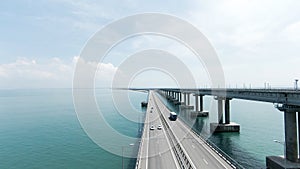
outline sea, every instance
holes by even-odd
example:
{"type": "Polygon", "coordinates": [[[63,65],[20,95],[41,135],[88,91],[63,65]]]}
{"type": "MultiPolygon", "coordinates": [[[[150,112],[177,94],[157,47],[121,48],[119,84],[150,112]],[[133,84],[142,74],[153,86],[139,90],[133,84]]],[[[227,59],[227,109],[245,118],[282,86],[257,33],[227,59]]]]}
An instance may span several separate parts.
{"type": "MultiPolygon", "coordinates": [[[[119,154],[111,153],[110,151],[100,146],[89,137],[79,121],[74,107],[72,89],[8,89],[6,90],[0,90],[0,169],[59,169],[63,168],[78,169],[117,169],[121,168],[132,169],[135,167],[136,158],[123,157],[119,154]]],[[[276,140],[282,141],[284,139],[283,120],[283,113],[277,110],[273,104],[232,99],[230,107],[231,109],[231,121],[240,124],[241,128],[240,133],[224,133],[211,135],[208,139],[216,145],[245,168],[265,168],[265,157],[271,155],[283,155],[284,146],[273,141],[276,140]]],[[[128,91],[123,94],[129,94],[130,103],[134,110],[140,112],[139,122],[134,122],[127,119],[122,116],[115,107],[115,101],[112,95],[111,89],[95,89],[94,94],[98,104],[104,105],[100,108],[108,124],[118,132],[131,137],[137,138],[141,137],[142,123],[146,110],[141,108],[141,102],[147,100],[147,93],[135,91],[128,91]]],[[[114,142],[115,148],[123,153],[138,154],[138,142],[134,142],[134,146],[126,145],[120,139],[114,142]]],[[[204,128],[208,128],[210,122],[214,120],[213,113],[207,118],[199,118],[193,128],[200,133],[204,128]]],[[[204,102],[204,109],[213,112],[216,111],[216,104],[212,97],[205,97],[204,102]]],[[[164,99],[169,109],[177,111],[176,107],[164,99]]],[[[121,93],[125,91],[116,91],[121,93]]],[[[99,133],[100,136],[105,134],[99,133]]]]}

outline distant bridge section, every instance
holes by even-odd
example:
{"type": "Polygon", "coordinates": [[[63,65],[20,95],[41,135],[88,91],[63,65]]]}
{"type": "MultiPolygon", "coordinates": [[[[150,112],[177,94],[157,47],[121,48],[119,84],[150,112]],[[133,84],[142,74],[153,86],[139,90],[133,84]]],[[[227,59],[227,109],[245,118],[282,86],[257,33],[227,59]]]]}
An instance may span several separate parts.
{"type": "Polygon", "coordinates": [[[206,88],[195,89],[187,88],[134,88],[130,88],[130,90],[159,90],[175,92],[181,92],[198,94],[215,96],[220,97],[240,99],[266,102],[284,104],[289,105],[300,106],[300,90],[284,89],[238,89],[227,88],[229,89],[213,88],[210,89],[206,88]]]}

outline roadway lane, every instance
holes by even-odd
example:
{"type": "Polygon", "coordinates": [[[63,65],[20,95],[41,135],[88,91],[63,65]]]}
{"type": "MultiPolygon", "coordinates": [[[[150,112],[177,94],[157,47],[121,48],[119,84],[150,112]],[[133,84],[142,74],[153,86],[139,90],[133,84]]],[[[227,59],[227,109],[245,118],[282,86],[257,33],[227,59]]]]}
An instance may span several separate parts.
{"type": "Polygon", "coordinates": [[[153,169],[172,169],[179,168],[174,154],[167,136],[165,132],[164,127],[162,130],[158,130],[157,127],[158,125],[162,125],[162,123],[158,113],[154,104],[153,106],[153,99],[152,101],[153,95],[150,91],[149,96],[147,112],[144,125],[144,131],[142,140],[141,153],[142,158],[141,159],[139,163],[138,168],[153,169]],[[155,126],[155,130],[150,130],[151,125],[155,126]]]}
{"type": "Polygon", "coordinates": [[[171,128],[172,131],[175,135],[185,150],[188,154],[189,157],[194,165],[198,168],[211,169],[232,168],[229,164],[228,164],[219,156],[213,151],[199,138],[179,119],[175,121],[171,121],[168,119],[170,111],[169,111],[159,98],[159,97],[154,94],[155,99],[158,106],[167,122],[171,128]]]}

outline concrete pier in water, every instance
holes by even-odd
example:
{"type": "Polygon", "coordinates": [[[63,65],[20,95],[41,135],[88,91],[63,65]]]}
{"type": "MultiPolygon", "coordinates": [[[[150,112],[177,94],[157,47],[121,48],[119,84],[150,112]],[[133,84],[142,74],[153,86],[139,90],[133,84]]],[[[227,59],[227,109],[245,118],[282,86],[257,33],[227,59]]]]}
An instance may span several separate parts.
{"type": "Polygon", "coordinates": [[[230,98],[217,97],[215,98],[218,102],[218,123],[212,123],[210,124],[210,128],[211,132],[239,132],[240,130],[240,125],[236,123],[232,122],[230,122],[230,98]],[[223,122],[223,102],[225,102],[225,122],[223,122]]]}
{"type": "Polygon", "coordinates": [[[194,116],[199,117],[208,117],[209,113],[208,111],[204,111],[203,108],[203,99],[204,95],[194,94],[195,98],[195,111],[191,111],[191,116],[196,117],[194,116]],[[200,101],[199,99],[200,96],[200,101]]]}

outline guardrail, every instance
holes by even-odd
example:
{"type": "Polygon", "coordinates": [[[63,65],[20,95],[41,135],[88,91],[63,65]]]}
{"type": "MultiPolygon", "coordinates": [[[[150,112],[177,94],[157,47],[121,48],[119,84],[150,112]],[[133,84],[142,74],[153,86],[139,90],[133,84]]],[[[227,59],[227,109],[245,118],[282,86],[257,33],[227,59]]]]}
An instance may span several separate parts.
{"type": "Polygon", "coordinates": [[[207,139],[204,139],[205,137],[198,133],[193,130],[190,130],[199,138],[209,147],[215,152],[227,163],[233,168],[238,169],[246,169],[238,163],[223,151],[211,141],[207,139]]]}
{"type": "Polygon", "coordinates": [[[170,127],[163,116],[156,102],[155,98],[153,98],[155,103],[155,105],[160,115],[160,118],[164,127],[171,144],[173,150],[179,164],[182,169],[193,169],[191,163],[187,157],[179,143],[171,130],[170,127]]]}
{"type": "MultiPolygon", "coordinates": [[[[209,147],[219,156],[228,164],[233,168],[236,169],[246,169],[238,163],[223,151],[211,141],[209,140],[204,136],[198,133],[192,129],[190,130],[199,138],[209,147]]],[[[187,126],[189,129],[189,126],[184,122],[186,121],[182,120],[183,124],[187,126]]]]}
{"type": "MultiPolygon", "coordinates": [[[[140,151],[142,151],[141,147],[142,147],[144,143],[142,139],[140,140],[139,149],[136,162],[135,169],[138,169],[139,167],[140,162],[142,158],[142,152],[140,151]]],[[[141,136],[141,138],[144,138],[144,134],[146,133],[145,130],[146,130],[145,126],[146,120],[147,116],[146,118],[147,114],[145,117],[143,128],[143,132],[141,136]]]]}
{"type": "MultiPolygon", "coordinates": [[[[212,150],[228,164],[233,168],[236,169],[246,169],[238,163],[223,151],[211,141],[209,140],[204,136],[198,133],[191,128],[191,131],[199,138],[212,150]]],[[[185,122],[186,121],[182,120],[183,124],[187,127],[190,128],[185,122]]]]}
{"type": "MultiPolygon", "coordinates": [[[[135,169],[138,169],[139,165],[139,161],[140,162],[142,157],[141,152],[141,148],[143,145],[143,140],[141,139],[139,146],[139,149],[137,157],[138,157],[136,161],[136,164],[135,169]]],[[[143,138],[143,136],[145,132],[144,130],[146,129],[144,127],[142,137],[140,138],[143,138]]]]}

